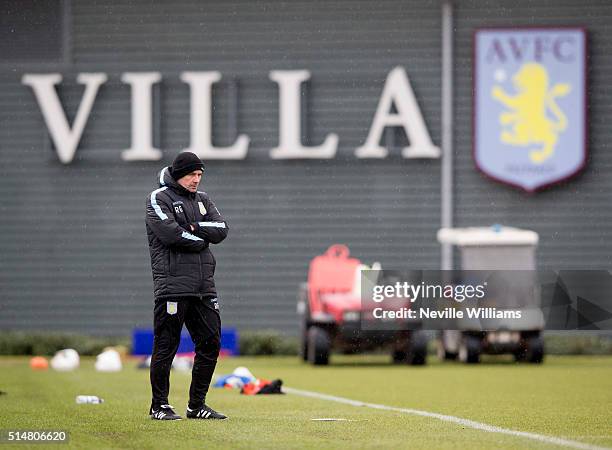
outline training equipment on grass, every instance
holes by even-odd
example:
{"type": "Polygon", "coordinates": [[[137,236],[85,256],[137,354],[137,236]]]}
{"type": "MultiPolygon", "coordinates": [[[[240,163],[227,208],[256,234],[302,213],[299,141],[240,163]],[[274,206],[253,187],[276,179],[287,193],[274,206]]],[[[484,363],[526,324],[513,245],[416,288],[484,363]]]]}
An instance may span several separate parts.
{"type": "Polygon", "coordinates": [[[75,400],[77,404],[100,404],[105,403],[103,399],[97,396],[89,395],[78,395],[75,400]]]}
{"type": "Polygon", "coordinates": [[[79,355],[77,351],[73,349],[64,349],[57,352],[51,360],[50,364],[53,369],[57,371],[71,371],[76,369],[79,367],[80,361],[79,355]]]}
{"type": "Polygon", "coordinates": [[[118,352],[114,349],[110,349],[105,351],[98,355],[95,365],[95,370],[103,372],[119,372],[122,368],[122,364],[120,356],[118,352]]]}
{"type": "Polygon", "coordinates": [[[37,356],[30,359],[30,367],[34,370],[47,370],[49,365],[47,359],[43,357],[37,356]]]}

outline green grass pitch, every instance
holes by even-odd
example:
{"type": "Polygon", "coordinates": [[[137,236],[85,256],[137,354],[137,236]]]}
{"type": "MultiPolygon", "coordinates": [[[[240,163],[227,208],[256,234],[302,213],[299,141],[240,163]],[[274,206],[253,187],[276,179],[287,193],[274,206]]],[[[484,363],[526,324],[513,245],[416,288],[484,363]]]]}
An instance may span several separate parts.
{"type": "MultiPolygon", "coordinates": [[[[0,390],[7,392],[0,396],[0,429],[48,430],[57,429],[70,432],[70,444],[52,447],[144,449],[151,448],[486,448],[555,448],[551,444],[495,433],[489,433],[434,419],[292,395],[276,396],[244,396],[235,391],[211,388],[207,401],[212,407],[229,415],[227,421],[206,421],[184,420],[177,422],[152,421],[147,414],[150,398],[148,371],[135,369],[135,362],[129,362],[120,373],[99,373],[93,370],[93,359],[83,359],[78,370],[67,373],[31,371],[26,357],[1,357],[0,362],[0,390]],[[74,398],[79,394],[99,395],[106,400],[103,405],[77,405],[74,398]],[[346,421],[318,422],[313,418],[340,418],[346,421]]],[[[505,428],[564,438],[599,446],[612,446],[612,357],[548,357],[543,365],[514,364],[508,360],[491,359],[488,363],[474,366],[437,362],[432,358],[426,367],[391,366],[385,356],[335,356],[331,366],[312,367],[299,362],[297,358],[227,358],[220,361],[216,374],[230,373],[236,366],[247,366],[258,378],[282,378],[286,386],[384,405],[422,410],[456,416],[505,428]]],[[[181,415],[185,413],[190,373],[172,372],[170,401],[181,415]]],[[[24,445],[0,444],[0,448],[28,448],[24,445]]],[[[48,445],[36,444],[30,448],[44,448],[48,445]]]]}

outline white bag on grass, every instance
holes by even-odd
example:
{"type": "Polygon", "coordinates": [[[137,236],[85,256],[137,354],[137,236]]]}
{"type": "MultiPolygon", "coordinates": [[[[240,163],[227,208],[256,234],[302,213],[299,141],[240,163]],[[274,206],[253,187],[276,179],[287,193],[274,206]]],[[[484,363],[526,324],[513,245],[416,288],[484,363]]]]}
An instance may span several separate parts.
{"type": "Polygon", "coordinates": [[[110,349],[105,351],[98,355],[95,365],[95,370],[103,372],[116,372],[122,370],[122,364],[121,360],[120,355],[116,350],[110,349]]]}
{"type": "Polygon", "coordinates": [[[80,360],[79,355],[77,351],[73,349],[64,349],[57,352],[51,360],[50,364],[53,369],[57,371],[71,371],[77,369],[79,366],[80,360]]]}

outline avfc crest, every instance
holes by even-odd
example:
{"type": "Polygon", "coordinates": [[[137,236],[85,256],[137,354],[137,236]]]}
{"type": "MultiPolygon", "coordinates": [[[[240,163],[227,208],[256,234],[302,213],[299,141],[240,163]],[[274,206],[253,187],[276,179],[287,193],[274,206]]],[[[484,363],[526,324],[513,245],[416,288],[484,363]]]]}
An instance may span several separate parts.
{"type": "Polygon", "coordinates": [[[175,315],[176,314],[178,310],[178,306],[177,302],[167,302],[167,314],[171,315],[175,315]]]}
{"type": "Polygon", "coordinates": [[[582,169],[586,161],[586,86],[585,71],[586,37],[583,29],[535,29],[489,29],[477,31],[475,35],[474,112],[474,156],[477,167],[486,175],[498,181],[517,186],[530,192],[570,177],[582,169]]]}

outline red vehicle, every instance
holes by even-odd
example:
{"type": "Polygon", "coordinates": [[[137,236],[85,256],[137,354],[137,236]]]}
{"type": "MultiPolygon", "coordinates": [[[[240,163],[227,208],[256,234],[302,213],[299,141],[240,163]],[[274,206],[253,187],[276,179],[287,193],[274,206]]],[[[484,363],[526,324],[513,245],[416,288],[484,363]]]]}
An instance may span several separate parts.
{"type": "MultiPolygon", "coordinates": [[[[316,257],[310,263],[308,282],[301,285],[298,296],[298,309],[301,325],[301,356],[304,360],[316,365],[325,365],[329,363],[330,353],[335,350],[345,353],[357,353],[387,346],[391,350],[393,362],[421,365],[426,363],[427,335],[421,330],[414,330],[415,322],[405,319],[386,330],[363,330],[362,318],[371,317],[370,302],[362,302],[360,291],[360,270],[364,267],[359,259],[350,257],[349,249],[344,245],[337,244],[331,246],[324,254],[316,257]]],[[[406,300],[405,307],[410,308],[410,302],[406,300]]]]}

